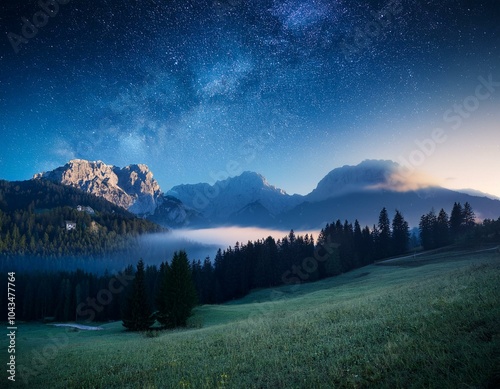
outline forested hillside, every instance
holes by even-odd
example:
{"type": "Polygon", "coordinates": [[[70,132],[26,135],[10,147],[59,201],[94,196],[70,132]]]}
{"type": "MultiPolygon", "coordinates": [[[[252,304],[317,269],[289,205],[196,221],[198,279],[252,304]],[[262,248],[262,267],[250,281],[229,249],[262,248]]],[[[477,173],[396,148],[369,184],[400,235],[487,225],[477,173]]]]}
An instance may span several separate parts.
{"type": "Polygon", "coordinates": [[[99,254],[126,248],[130,242],[130,238],[146,232],[157,232],[162,230],[159,226],[149,221],[141,219],[101,198],[82,192],[81,190],[41,180],[32,180],[19,182],[0,181],[0,253],[12,255],[33,255],[54,256],[99,254]]]}

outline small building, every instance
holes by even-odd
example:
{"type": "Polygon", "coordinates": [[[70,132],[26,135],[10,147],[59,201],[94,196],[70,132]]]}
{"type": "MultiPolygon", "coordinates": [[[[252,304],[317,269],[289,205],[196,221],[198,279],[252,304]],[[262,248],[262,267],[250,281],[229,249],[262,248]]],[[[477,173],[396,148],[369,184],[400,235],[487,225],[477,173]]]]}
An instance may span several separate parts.
{"type": "Polygon", "coordinates": [[[66,228],[67,231],[76,230],[76,222],[71,221],[67,221],[65,222],[66,228]]]}
{"type": "Polygon", "coordinates": [[[77,211],[81,212],[85,212],[91,215],[94,215],[95,213],[94,209],[92,207],[88,206],[77,205],[79,206],[76,207],[77,211]]]}

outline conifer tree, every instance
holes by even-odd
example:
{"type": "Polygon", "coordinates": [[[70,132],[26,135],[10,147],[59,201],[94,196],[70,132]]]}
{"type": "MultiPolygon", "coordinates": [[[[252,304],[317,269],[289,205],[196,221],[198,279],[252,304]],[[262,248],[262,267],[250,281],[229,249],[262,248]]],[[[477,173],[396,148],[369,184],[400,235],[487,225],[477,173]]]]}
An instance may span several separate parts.
{"type": "Polygon", "coordinates": [[[475,215],[471,206],[467,201],[464,205],[463,210],[462,218],[464,226],[465,231],[470,231],[475,225],[475,215]]]}
{"type": "Polygon", "coordinates": [[[164,285],[160,290],[157,300],[159,309],[157,317],[158,321],[165,326],[171,328],[185,326],[197,301],[196,291],[192,279],[192,275],[187,255],[185,251],[175,252],[169,268],[166,268],[164,285]]]}
{"type": "Polygon", "coordinates": [[[164,325],[168,322],[167,317],[167,312],[166,299],[168,279],[168,273],[170,269],[168,262],[162,262],[159,269],[159,282],[158,289],[156,297],[156,309],[157,307],[156,317],[159,322],[164,325]]]}
{"type": "Polygon", "coordinates": [[[449,219],[447,213],[442,208],[437,217],[434,240],[435,240],[436,247],[440,247],[445,246],[450,243],[449,223],[449,219]]]}
{"type": "Polygon", "coordinates": [[[453,239],[457,238],[463,230],[464,221],[463,218],[463,210],[461,204],[455,202],[453,207],[452,210],[449,222],[450,224],[450,230],[453,239]]]}
{"type": "Polygon", "coordinates": [[[131,289],[131,294],[127,301],[123,316],[123,326],[132,331],[141,331],[149,329],[153,325],[155,320],[149,306],[146,291],[144,268],[144,263],[142,259],[137,263],[137,268],[131,289]]]}
{"type": "Polygon", "coordinates": [[[393,219],[392,226],[392,240],[391,238],[392,246],[392,250],[394,255],[400,255],[404,253],[408,250],[409,237],[410,237],[408,224],[405,220],[403,216],[397,209],[396,213],[393,219]]]}
{"type": "Polygon", "coordinates": [[[427,214],[422,216],[419,224],[420,236],[421,242],[424,249],[427,250],[436,248],[436,240],[435,242],[436,232],[435,234],[437,223],[437,219],[433,209],[427,214]]]}
{"type": "Polygon", "coordinates": [[[361,227],[358,220],[356,218],[354,225],[353,239],[354,251],[354,267],[356,268],[361,266],[363,262],[364,258],[363,257],[363,238],[362,234],[361,227]]]}
{"type": "Polygon", "coordinates": [[[387,258],[390,254],[391,236],[390,223],[388,213],[385,207],[381,211],[379,216],[378,229],[379,232],[377,242],[376,240],[378,257],[381,258],[387,258]]]}

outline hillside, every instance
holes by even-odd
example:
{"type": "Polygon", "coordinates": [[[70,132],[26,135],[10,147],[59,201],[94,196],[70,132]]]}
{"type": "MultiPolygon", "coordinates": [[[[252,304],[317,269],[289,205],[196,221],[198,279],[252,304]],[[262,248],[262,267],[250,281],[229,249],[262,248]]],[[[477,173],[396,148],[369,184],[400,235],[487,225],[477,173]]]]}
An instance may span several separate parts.
{"type": "Polygon", "coordinates": [[[132,241],[130,238],[146,232],[157,232],[162,230],[159,226],[149,221],[141,219],[104,199],[85,192],[79,189],[45,180],[32,180],[17,182],[0,181],[0,253],[11,255],[48,255],[52,256],[100,254],[127,248],[132,241]]]}
{"type": "Polygon", "coordinates": [[[32,387],[77,388],[81,387],[258,388],[339,388],[432,387],[439,388],[478,387],[498,387],[500,376],[499,366],[500,332],[500,297],[497,292],[500,275],[500,258],[498,253],[490,251],[479,253],[454,253],[450,256],[428,257],[407,267],[371,265],[337,277],[314,283],[255,291],[242,300],[220,306],[204,306],[197,308],[189,330],[145,334],[124,332],[121,323],[103,324],[104,331],[80,331],[33,324],[22,325],[24,338],[18,342],[19,364],[32,369],[19,370],[18,384],[28,384],[32,387]],[[40,365],[32,359],[49,343],[55,345],[55,352],[40,365]]]}

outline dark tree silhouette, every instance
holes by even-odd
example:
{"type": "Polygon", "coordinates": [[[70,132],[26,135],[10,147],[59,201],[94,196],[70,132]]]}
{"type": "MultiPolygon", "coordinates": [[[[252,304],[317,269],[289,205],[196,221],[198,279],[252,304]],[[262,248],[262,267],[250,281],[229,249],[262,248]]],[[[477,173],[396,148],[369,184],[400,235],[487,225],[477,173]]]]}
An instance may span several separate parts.
{"type": "Polygon", "coordinates": [[[137,263],[137,268],[131,289],[131,294],[128,299],[123,316],[123,326],[132,331],[141,331],[149,329],[153,325],[155,320],[149,307],[148,298],[146,291],[144,263],[142,259],[137,263]]]}
{"type": "Polygon", "coordinates": [[[392,237],[391,241],[392,245],[392,254],[397,255],[405,254],[408,250],[409,238],[410,237],[408,224],[405,220],[403,216],[400,211],[396,210],[396,213],[393,219],[392,226],[392,237]]]}
{"type": "Polygon", "coordinates": [[[377,254],[379,259],[389,257],[391,250],[391,236],[390,223],[387,210],[385,207],[381,211],[379,216],[378,227],[378,235],[376,243],[377,254]]]}
{"type": "Polygon", "coordinates": [[[436,247],[442,247],[448,245],[450,242],[450,236],[449,219],[447,213],[442,208],[437,217],[434,234],[434,239],[436,247]]]}
{"type": "Polygon", "coordinates": [[[463,231],[464,222],[463,217],[463,210],[461,204],[455,202],[453,206],[449,222],[450,224],[450,231],[453,239],[456,239],[463,231]]]}
{"type": "Polygon", "coordinates": [[[185,251],[181,251],[174,254],[170,267],[165,267],[164,285],[160,290],[157,300],[158,304],[158,309],[157,318],[160,323],[169,328],[185,326],[197,301],[196,291],[192,279],[192,274],[187,255],[185,251]]]}
{"type": "Polygon", "coordinates": [[[464,205],[462,217],[464,229],[466,232],[471,231],[474,227],[476,223],[475,222],[475,214],[471,206],[467,201],[464,205]]]}
{"type": "Polygon", "coordinates": [[[427,214],[422,216],[419,225],[420,234],[420,238],[422,245],[425,250],[436,248],[435,236],[436,236],[435,232],[437,224],[437,219],[434,210],[432,210],[427,214]]]}

